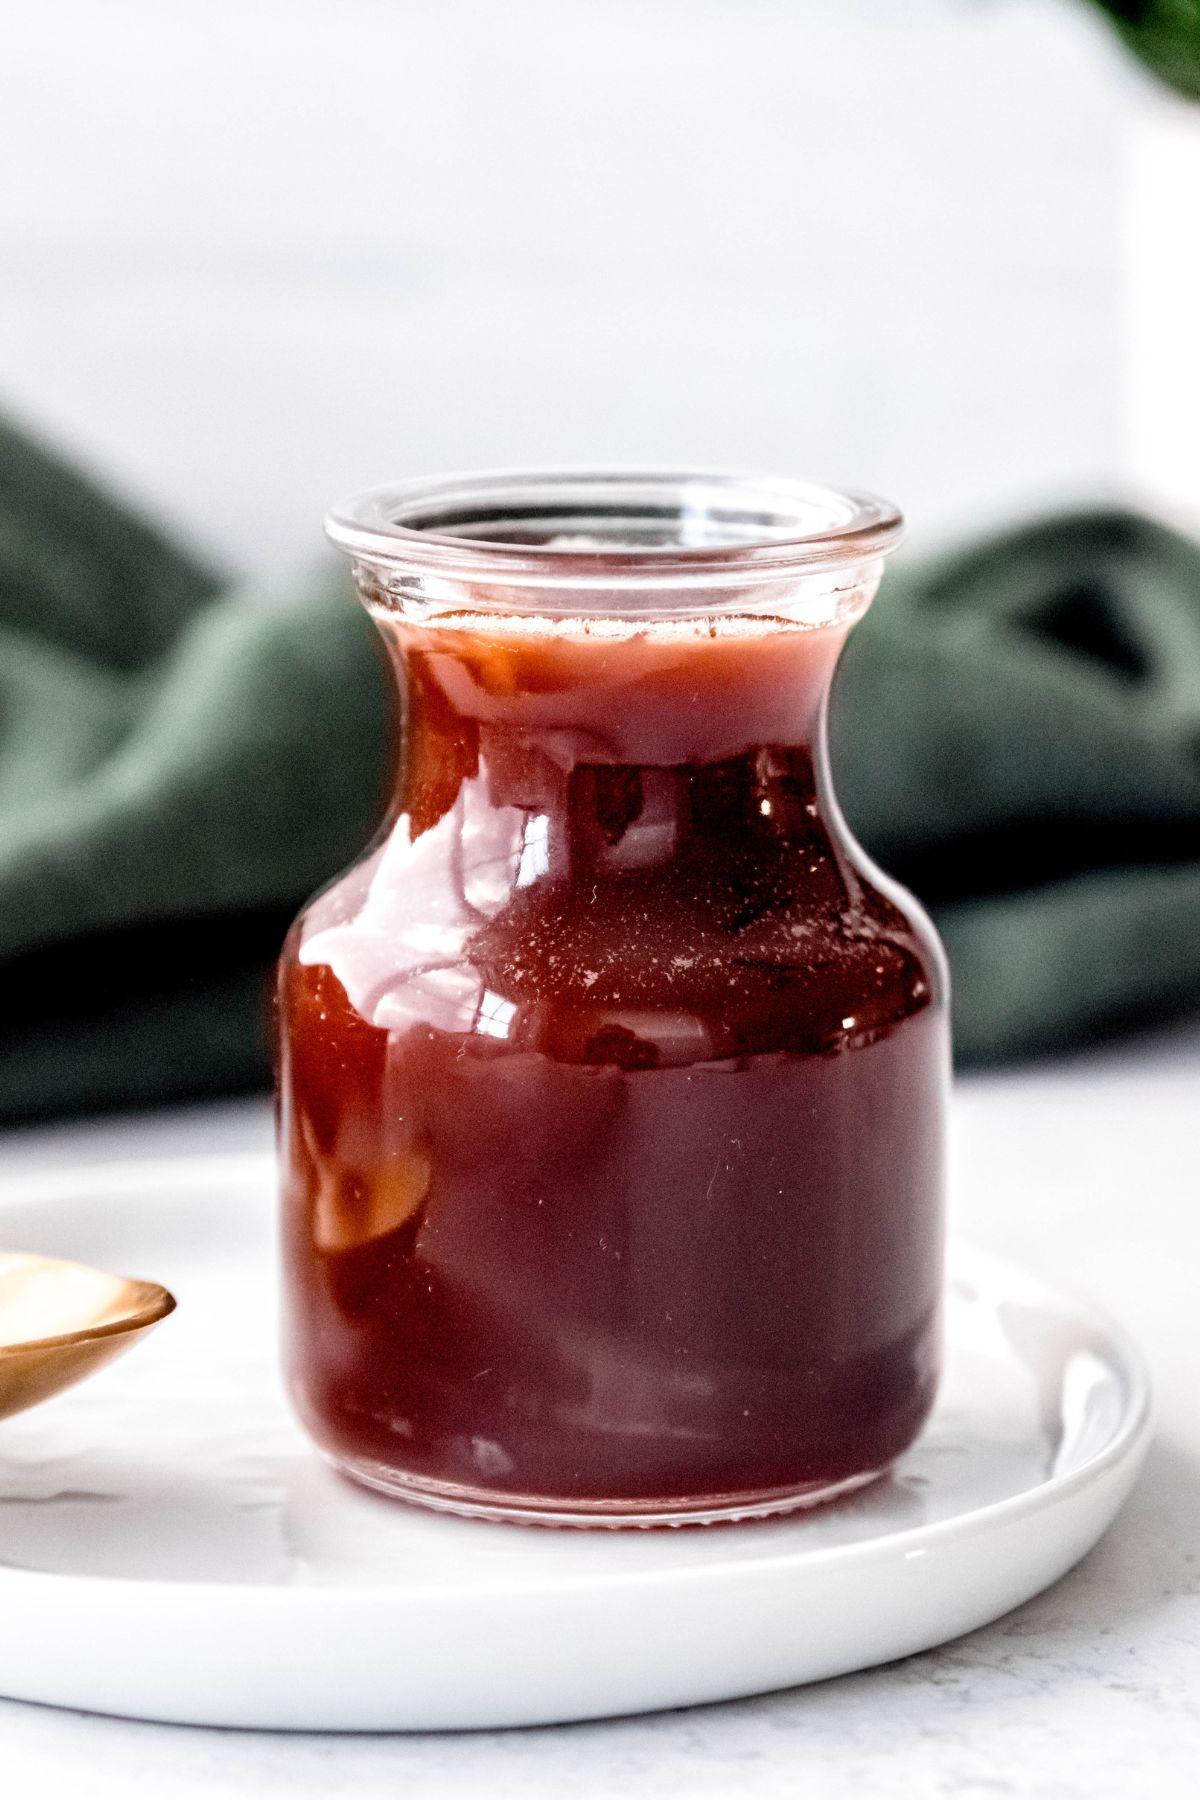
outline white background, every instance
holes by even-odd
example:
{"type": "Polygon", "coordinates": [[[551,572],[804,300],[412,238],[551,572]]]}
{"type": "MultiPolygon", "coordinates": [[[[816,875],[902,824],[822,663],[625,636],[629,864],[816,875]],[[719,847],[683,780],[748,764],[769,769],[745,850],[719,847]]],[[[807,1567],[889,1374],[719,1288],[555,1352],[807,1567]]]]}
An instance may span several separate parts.
{"type": "Polygon", "coordinates": [[[1173,346],[1191,341],[1187,199],[1170,188],[1182,141],[1200,163],[1200,123],[1164,101],[1074,0],[396,0],[24,0],[5,9],[0,96],[0,400],[95,459],[233,565],[282,569],[315,551],[319,514],[341,492],[402,473],[543,459],[688,461],[765,467],[878,487],[905,502],[921,538],[1129,479],[1186,503],[1177,435],[1196,443],[1173,346]]]}

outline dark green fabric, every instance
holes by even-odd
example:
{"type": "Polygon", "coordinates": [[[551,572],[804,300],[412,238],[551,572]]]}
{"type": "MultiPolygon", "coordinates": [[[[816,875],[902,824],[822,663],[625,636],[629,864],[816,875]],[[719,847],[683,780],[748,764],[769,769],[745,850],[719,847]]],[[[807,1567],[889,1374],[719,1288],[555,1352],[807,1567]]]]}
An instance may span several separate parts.
{"type": "Polygon", "coordinates": [[[1116,1027],[1160,1018],[1200,1004],[1200,547],[1136,514],[1105,511],[1061,517],[1009,531],[919,567],[896,567],[847,650],[835,719],[835,769],[847,813],[871,853],[929,904],[946,942],[954,975],[957,1052],[963,1063],[997,1062],[1067,1048],[1116,1027]]]}
{"type": "Polygon", "coordinates": [[[1157,77],[1189,98],[1200,99],[1200,0],[1092,0],[1109,18],[1122,41],[1157,77]]]}
{"type": "Polygon", "coordinates": [[[26,440],[0,427],[0,1119],[227,1092],[264,1081],[269,1065],[268,970],[299,901],[355,854],[371,830],[384,791],[390,704],[372,630],[335,567],[283,605],[232,586],[26,440]]]}
{"type": "MultiPolygon", "coordinates": [[[[373,632],[336,567],[282,605],[233,586],[16,433],[0,431],[0,1111],[6,1119],[231,1091],[265,1080],[268,1062],[267,974],[295,907],[363,845],[379,808],[389,756],[389,695],[373,632]]],[[[1200,996],[1200,550],[1140,517],[1097,512],[1020,529],[927,565],[897,566],[848,651],[835,706],[835,766],[847,812],[873,853],[929,902],[951,950],[960,1060],[990,1063],[1070,1046],[1109,1028],[1193,1006],[1200,996]]]]}

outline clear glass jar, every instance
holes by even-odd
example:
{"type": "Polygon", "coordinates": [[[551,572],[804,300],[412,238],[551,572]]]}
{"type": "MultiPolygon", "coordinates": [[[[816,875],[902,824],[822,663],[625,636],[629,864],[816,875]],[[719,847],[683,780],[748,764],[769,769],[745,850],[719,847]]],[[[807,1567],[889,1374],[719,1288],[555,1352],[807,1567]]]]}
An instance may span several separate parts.
{"type": "Polygon", "coordinates": [[[632,1526],[753,1517],[823,1500],[877,1476],[911,1443],[932,1405],[939,1365],[944,1097],[948,1062],[944,962],[929,921],[850,838],[829,786],[824,725],[829,684],[846,634],[869,603],[902,521],[887,504],[796,483],[707,474],[530,472],[415,482],[367,495],[330,518],[406,692],[404,757],[387,823],[361,860],[306,907],[288,939],[280,971],[280,1113],[288,1375],[297,1408],[321,1450],[357,1480],[429,1506],[524,1521],[632,1526]]]}

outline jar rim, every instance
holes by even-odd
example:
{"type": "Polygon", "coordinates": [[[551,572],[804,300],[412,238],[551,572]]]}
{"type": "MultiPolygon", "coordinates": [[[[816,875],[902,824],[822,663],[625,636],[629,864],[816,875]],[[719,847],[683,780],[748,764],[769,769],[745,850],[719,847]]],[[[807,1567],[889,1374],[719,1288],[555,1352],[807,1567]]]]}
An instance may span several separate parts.
{"type": "Polygon", "coordinates": [[[372,488],[335,506],[324,522],[329,539],[358,563],[390,573],[477,579],[494,585],[573,590],[672,587],[702,583],[737,586],[871,564],[894,548],[904,535],[904,519],[894,504],[867,492],[837,489],[791,478],[728,470],[560,467],[492,470],[409,479],[372,488]]]}

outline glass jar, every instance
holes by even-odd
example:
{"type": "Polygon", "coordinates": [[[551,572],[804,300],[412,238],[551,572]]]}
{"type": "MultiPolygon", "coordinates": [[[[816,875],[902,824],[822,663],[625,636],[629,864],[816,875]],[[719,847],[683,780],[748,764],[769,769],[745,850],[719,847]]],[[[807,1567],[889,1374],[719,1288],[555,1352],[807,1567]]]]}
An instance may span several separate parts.
{"type": "Polygon", "coordinates": [[[846,633],[868,605],[902,520],[888,504],[796,483],[706,474],[527,472],[408,483],[366,495],[330,518],[406,692],[403,764],[386,824],[362,859],[307,906],[288,938],[280,973],[280,1117],[288,1373],[299,1415],[326,1456],[360,1482],[432,1507],[534,1523],[632,1525],[747,1518],[821,1501],[877,1477],[911,1443],[931,1407],[938,1375],[946,1032],[944,961],[930,923],[851,839],[831,791],[824,743],[827,692],[846,633]]]}

